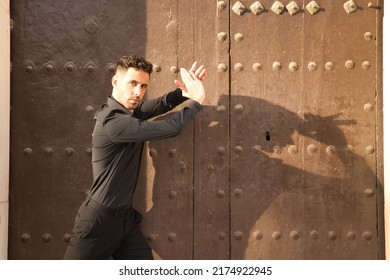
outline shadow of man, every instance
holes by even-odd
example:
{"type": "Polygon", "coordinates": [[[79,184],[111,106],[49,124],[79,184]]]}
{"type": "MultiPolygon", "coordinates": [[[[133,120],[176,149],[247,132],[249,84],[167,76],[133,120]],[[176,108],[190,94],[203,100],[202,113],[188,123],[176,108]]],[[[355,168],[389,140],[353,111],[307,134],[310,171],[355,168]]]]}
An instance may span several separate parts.
{"type": "MultiPolygon", "coordinates": [[[[355,131],[356,120],[342,119],[342,115],[320,116],[308,113],[295,113],[283,107],[264,100],[248,96],[230,96],[222,95],[217,104],[240,104],[231,108],[230,113],[219,114],[216,106],[205,106],[199,116],[194,132],[190,129],[184,130],[184,139],[193,139],[193,133],[200,139],[207,139],[206,135],[214,135],[222,118],[229,119],[229,136],[226,140],[229,158],[229,182],[226,208],[215,212],[215,204],[219,203],[217,197],[210,199],[210,189],[217,189],[216,184],[209,184],[212,180],[199,180],[199,186],[194,186],[192,177],[182,181],[187,192],[186,199],[181,202],[188,205],[175,208],[167,207],[171,182],[167,182],[167,175],[160,172],[169,170],[166,157],[152,157],[146,154],[143,172],[144,181],[138,186],[137,202],[138,208],[145,213],[144,228],[158,259],[194,258],[191,253],[181,255],[180,245],[173,251],[172,240],[164,242],[159,232],[170,232],[169,227],[188,227],[187,236],[181,236],[184,251],[190,251],[195,246],[204,246],[205,255],[195,257],[207,259],[207,251],[213,251],[219,246],[212,234],[213,221],[229,216],[226,230],[230,239],[230,252],[217,258],[246,259],[350,259],[377,258],[377,247],[366,245],[376,238],[376,173],[363,157],[354,152],[354,147],[349,144],[343,131],[355,131]],[[210,237],[194,245],[194,233],[199,229],[210,229],[210,237]],[[195,201],[209,201],[197,208],[195,201]],[[361,238],[364,242],[365,250],[361,250],[361,238]],[[200,219],[194,219],[193,215],[200,215],[200,219]],[[186,209],[186,213],[182,216],[181,209],[186,209]],[[191,211],[195,205],[196,212],[191,211]],[[198,224],[193,221],[203,221],[198,224]]],[[[166,140],[149,143],[148,151],[160,151],[167,150],[166,140]]],[[[178,177],[172,176],[172,180],[181,180],[186,176],[210,177],[209,171],[200,169],[194,174],[190,172],[178,177]]],[[[216,143],[211,138],[210,141],[199,142],[195,147],[195,154],[216,143]]],[[[208,154],[197,154],[194,158],[211,159],[216,155],[208,154]]],[[[193,159],[187,159],[187,170],[194,168],[193,159]]],[[[175,140],[168,145],[179,145],[183,138],[175,140]]]]}

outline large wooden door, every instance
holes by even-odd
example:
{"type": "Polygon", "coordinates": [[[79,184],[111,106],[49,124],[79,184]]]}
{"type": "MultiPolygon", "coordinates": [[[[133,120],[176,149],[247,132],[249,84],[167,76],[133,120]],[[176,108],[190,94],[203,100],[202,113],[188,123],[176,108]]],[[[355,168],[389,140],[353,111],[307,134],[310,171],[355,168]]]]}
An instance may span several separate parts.
{"type": "Polygon", "coordinates": [[[117,57],[131,53],[143,55],[155,65],[147,98],[156,97],[172,89],[180,67],[189,67],[195,59],[205,65],[208,71],[204,109],[190,125],[176,138],[145,144],[141,174],[133,205],[144,213],[143,229],[158,259],[376,259],[384,257],[383,230],[382,154],[381,25],[383,1],[346,1],[332,0],[302,1],[275,1],[194,1],[163,0],[159,1],[26,1],[10,2],[13,22],[12,42],[11,152],[9,259],[59,259],[63,256],[72,228],[76,212],[91,184],[91,136],[94,112],[111,92],[110,82],[117,57]]]}

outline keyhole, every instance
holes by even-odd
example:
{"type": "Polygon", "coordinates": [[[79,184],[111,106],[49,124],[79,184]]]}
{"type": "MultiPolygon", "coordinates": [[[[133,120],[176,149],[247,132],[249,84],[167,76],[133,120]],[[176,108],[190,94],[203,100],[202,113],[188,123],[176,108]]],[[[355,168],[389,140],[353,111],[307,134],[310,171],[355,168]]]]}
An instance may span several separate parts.
{"type": "Polygon", "coordinates": [[[266,141],[270,141],[271,138],[270,134],[271,133],[267,131],[265,134],[266,141]]]}

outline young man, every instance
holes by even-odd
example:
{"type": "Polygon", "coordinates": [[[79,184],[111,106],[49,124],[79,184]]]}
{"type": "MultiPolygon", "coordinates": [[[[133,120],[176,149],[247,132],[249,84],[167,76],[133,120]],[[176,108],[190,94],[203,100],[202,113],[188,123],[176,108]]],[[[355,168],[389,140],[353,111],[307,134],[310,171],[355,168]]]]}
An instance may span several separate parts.
{"type": "Polygon", "coordinates": [[[132,208],[132,199],[138,177],[143,146],[144,141],[163,139],[177,135],[184,126],[194,119],[197,113],[202,109],[201,105],[205,97],[205,93],[202,81],[206,78],[206,71],[202,65],[196,69],[196,61],[189,71],[182,68],[180,74],[183,82],[175,81],[177,89],[155,100],[143,100],[149,82],[153,65],[140,56],[123,56],[118,62],[116,72],[112,79],[112,94],[104,105],[96,112],[95,117],[96,122],[92,136],[92,155],[93,177],[94,181],[88,196],[81,206],[76,216],[73,234],[66,251],[64,259],[107,259],[111,257],[115,259],[153,259],[151,249],[139,226],[142,219],[141,214],[132,208]],[[163,120],[147,122],[147,120],[158,115],[168,112],[189,98],[184,108],[163,120]]]}

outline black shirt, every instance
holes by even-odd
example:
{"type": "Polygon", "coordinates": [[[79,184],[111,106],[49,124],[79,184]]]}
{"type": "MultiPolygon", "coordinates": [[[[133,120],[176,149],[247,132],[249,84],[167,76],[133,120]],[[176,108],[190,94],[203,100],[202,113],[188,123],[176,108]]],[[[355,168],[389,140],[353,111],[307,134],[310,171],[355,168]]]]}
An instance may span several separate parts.
{"type": "Polygon", "coordinates": [[[92,157],[93,177],[94,181],[89,194],[94,200],[108,207],[114,208],[131,205],[132,198],[137,182],[143,146],[143,141],[155,140],[167,138],[177,135],[184,126],[189,123],[202,108],[200,104],[192,100],[188,102],[184,108],[163,120],[155,121],[146,121],[146,120],[169,111],[187,99],[182,96],[180,88],[156,99],[143,101],[132,113],[124,107],[112,97],[109,97],[106,104],[102,105],[95,115],[96,122],[92,136],[92,157]]]}

